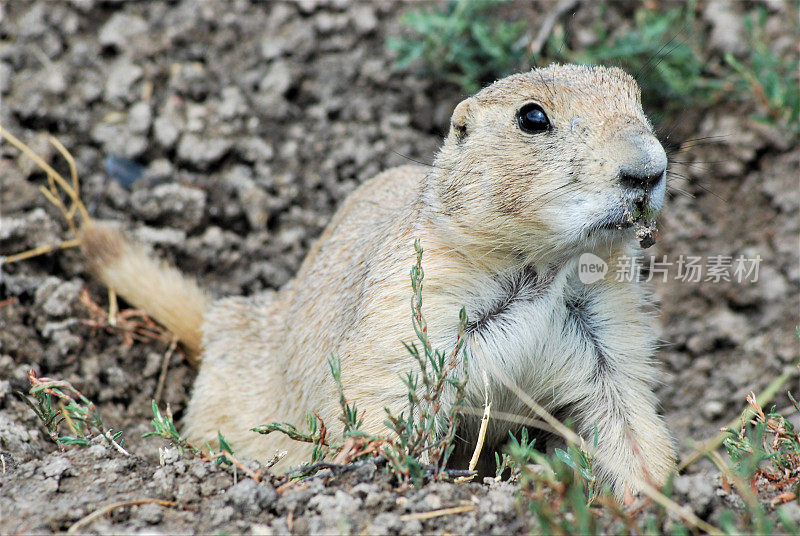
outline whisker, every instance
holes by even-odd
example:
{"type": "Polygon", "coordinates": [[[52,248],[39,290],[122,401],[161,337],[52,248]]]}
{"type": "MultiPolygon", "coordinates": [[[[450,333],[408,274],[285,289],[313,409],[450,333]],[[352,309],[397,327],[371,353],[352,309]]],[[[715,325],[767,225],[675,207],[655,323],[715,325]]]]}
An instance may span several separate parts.
{"type": "Polygon", "coordinates": [[[672,159],[671,162],[674,163],[686,166],[714,165],[721,164],[726,162],[726,160],[708,161],[688,161],[678,160],[672,159]]]}
{"type": "Polygon", "coordinates": [[[394,150],[390,151],[396,155],[407,160],[418,164],[426,167],[435,168],[434,164],[425,162],[411,157],[394,150]]]}
{"type": "Polygon", "coordinates": [[[708,188],[704,186],[698,181],[695,181],[691,184],[694,184],[703,190],[722,201],[727,204],[729,204],[729,201],[721,196],[717,194],[708,188]]]}
{"type": "Polygon", "coordinates": [[[728,135],[712,135],[710,136],[706,136],[694,138],[690,138],[682,141],[681,145],[697,141],[706,140],[721,140],[731,137],[728,135]]]}
{"type": "Polygon", "coordinates": [[[653,59],[659,56],[665,48],[671,44],[684,30],[682,28],[655,53],[639,68],[634,76],[634,78],[638,80],[640,76],[645,74],[645,70],[649,65],[653,59]]]}
{"type": "Polygon", "coordinates": [[[692,199],[696,198],[696,196],[690,192],[681,188],[676,187],[672,186],[667,189],[667,194],[671,195],[677,193],[681,194],[685,197],[692,199]]]}

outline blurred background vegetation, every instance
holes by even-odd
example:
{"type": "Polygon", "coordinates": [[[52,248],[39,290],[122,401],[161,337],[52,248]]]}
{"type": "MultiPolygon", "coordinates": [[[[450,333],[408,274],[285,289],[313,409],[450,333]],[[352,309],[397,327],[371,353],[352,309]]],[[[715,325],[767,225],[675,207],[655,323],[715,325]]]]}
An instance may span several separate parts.
{"type": "MultiPolygon", "coordinates": [[[[657,124],[689,107],[707,107],[723,102],[750,104],[754,118],[779,127],[796,139],[800,133],[800,85],[796,44],[791,53],[783,55],[768,44],[765,34],[767,10],[763,5],[741,2],[735,7],[745,9],[743,35],[732,35],[734,51],[719,50],[709,44],[708,22],[702,19],[698,1],[628,3],[597,1],[591,7],[600,13],[589,28],[569,24],[571,15],[589,7],[587,0],[562,0],[548,13],[536,13],[518,2],[483,0],[453,0],[425,8],[411,8],[403,17],[405,36],[389,40],[387,46],[397,52],[397,68],[416,69],[458,86],[468,93],[473,93],[494,80],[512,73],[555,62],[612,65],[618,66],[635,76],[642,88],[645,108],[657,124]],[[609,24],[605,16],[611,7],[618,11],[621,5],[633,12],[618,25],[609,24]]],[[[793,23],[793,34],[800,37],[800,26],[795,15],[793,23]]]]}

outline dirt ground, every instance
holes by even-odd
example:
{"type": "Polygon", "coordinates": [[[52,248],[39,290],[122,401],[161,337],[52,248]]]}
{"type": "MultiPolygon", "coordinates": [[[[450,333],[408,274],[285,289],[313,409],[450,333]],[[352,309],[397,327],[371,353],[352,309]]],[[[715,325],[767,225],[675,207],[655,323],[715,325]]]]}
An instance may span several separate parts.
{"type": "MultiPolygon", "coordinates": [[[[342,199],[361,182],[386,168],[414,161],[431,162],[461,90],[411,70],[398,71],[384,41],[399,32],[398,18],[408,5],[306,0],[297,3],[203,2],[135,2],[21,0],[0,4],[0,124],[54,162],[60,161],[42,133],[53,133],[75,156],[88,208],[94,217],[122,221],[134,238],[197,279],[215,296],[253,293],[285,284],[342,199]]],[[[140,498],[174,501],[176,506],[149,504],[120,508],[77,527],[77,532],[309,534],[328,533],[526,533],[536,524],[516,499],[513,483],[433,484],[399,494],[375,464],[364,464],[345,474],[328,473],[283,490],[279,477],[267,475],[259,485],[242,474],[177,452],[160,439],[140,437],[150,429],[151,410],[168,341],[126,341],[119,331],[91,326],[91,311],[79,298],[84,287],[101,307],[107,306],[105,291],[89,277],[76,250],[68,250],[0,267],[0,534],[59,533],[106,504],[140,498]],[[95,403],[108,426],[122,431],[129,457],[100,441],[60,451],[48,438],[36,416],[13,392],[29,390],[28,372],[69,381],[95,403]],[[423,520],[413,514],[455,506],[469,511],[423,520]]],[[[665,282],[654,268],[652,287],[661,311],[662,408],[682,455],[692,452],[693,442],[710,437],[741,411],[746,393],[759,391],[798,360],[800,349],[795,331],[800,309],[800,148],[785,132],[751,119],[752,104],[724,101],[701,112],[686,111],[672,135],[670,194],[660,225],[660,239],[644,258],[670,262],[665,282]],[[678,259],[700,256],[704,280],[714,256],[760,260],[756,282],[678,280],[678,259]]],[[[6,143],[0,144],[0,256],[70,238],[62,217],[37,191],[45,177],[6,143]]],[[[701,460],[676,480],[676,490],[702,518],[714,521],[721,506],[731,506],[711,465],[701,460]]],[[[161,403],[169,403],[179,422],[195,374],[178,352],[170,358],[161,403]]],[[[784,3],[768,2],[768,28],[773,46],[793,46],[784,3]]],[[[785,390],[800,391],[795,375],[776,398],[779,408],[788,405],[785,390]]],[[[789,503],[786,511],[800,520],[800,505],[789,503]]],[[[734,19],[748,5],[733,2],[734,19]]]]}

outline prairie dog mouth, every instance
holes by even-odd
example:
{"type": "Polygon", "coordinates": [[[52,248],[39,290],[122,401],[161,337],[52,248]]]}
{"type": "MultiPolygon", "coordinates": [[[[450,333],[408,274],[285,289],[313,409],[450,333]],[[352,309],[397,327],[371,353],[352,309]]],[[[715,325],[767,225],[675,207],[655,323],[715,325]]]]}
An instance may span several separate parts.
{"type": "Polygon", "coordinates": [[[624,231],[632,229],[641,247],[645,249],[651,247],[655,242],[657,227],[656,219],[660,212],[660,200],[653,198],[652,194],[643,192],[627,192],[618,198],[618,204],[610,209],[589,228],[606,231],[624,231]]]}
{"type": "Polygon", "coordinates": [[[647,249],[656,243],[655,234],[657,230],[656,219],[660,210],[655,209],[649,195],[644,194],[633,199],[632,202],[623,202],[625,220],[634,228],[635,235],[643,249],[647,249]]]}

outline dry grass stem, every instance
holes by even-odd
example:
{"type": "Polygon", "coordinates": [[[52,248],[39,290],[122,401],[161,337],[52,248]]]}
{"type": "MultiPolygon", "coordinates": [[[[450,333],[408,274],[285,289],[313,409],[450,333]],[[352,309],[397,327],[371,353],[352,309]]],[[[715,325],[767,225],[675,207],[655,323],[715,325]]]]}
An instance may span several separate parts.
{"type": "MultiPolygon", "coordinates": [[[[75,217],[79,214],[83,225],[90,222],[91,218],[85,206],[80,197],[80,182],[74,157],[58,139],[52,136],[48,136],[48,141],[61,155],[68,164],[70,176],[70,181],[68,181],[26,144],[0,126],[0,138],[4,139],[33,161],[47,176],[48,185],[38,188],[44,197],[61,212],[74,237],[59,244],[38,246],[32,249],[1,258],[0,264],[18,262],[59,250],[80,246],[80,241],[77,237],[80,226],[75,221],[75,217]],[[71,201],[68,208],[62,199],[62,192],[71,201]]],[[[115,327],[117,320],[117,306],[116,295],[113,289],[109,289],[109,302],[108,323],[115,327]]]]}
{"type": "Polygon", "coordinates": [[[79,435],[80,431],[70,416],[67,410],[63,399],[58,399],[58,403],[61,411],[61,415],[70,431],[74,435],[79,435]]]}
{"type": "Polygon", "coordinates": [[[118,309],[117,294],[113,289],[109,288],[108,291],[109,308],[108,313],[108,322],[112,327],[116,327],[118,318],[119,308],[118,309]]]}
{"type": "MultiPolygon", "coordinates": [[[[112,325],[109,317],[109,313],[105,310],[92,299],[87,289],[83,289],[79,297],[81,304],[88,310],[90,318],[81,322],[93,328],[104,329],[112,333],[122,333],[123,341],[126,346],[132,345],[134,340],[145,341],[157,340],[171,343],[174,337],[164,328],[157,324],[143,311],[136,309],[127,309],[114,313],[116,320],[112,325]]],[[[112,309],[116,309],[115,305],[112,309]]]]}
{"type": "MultiPolygon", "coordinates": [[[[91,218],[85,206],[80,197],[80,183],[74,157],[58,139],[52,136],[48,136],[48,140],[56,149],[68,164],[70,175],[69,182],[25,143],[0,126],[0,137],[6,140],[34,162],[39,168],[47,174],[48,187],[40,186],[39,190],[49,202],[59,209],[75,238],[63,241],[56,245],[44,245],[25,251],[1,258],[0,263],[13,263],[29,259],[55,251],[80,246],[80,241],[77,237],[79,226],[75,221],[75,215],[79,214],[84,225],[90,222],[91,218]],[[70,207],[66,206],[61,197],[63,192],[70,201],[70,207]]],[[[109,303],[108,322],[111,326],[116,326],[118,312],[116,294],[113,289],[109,289],[109,303]]]]}
{"type": "Polygon", "coordinates": [[[103,434],[104,436],[117,451],[126,456],[130,456],[130,453],[119,444],[115,440],[109,430],[105,430],[103,434]]]}
{"type": "Polygon", "coordinates": [[[71,240],[66,240],[56,245],[44,245],[19,253],[7,256],[3,259],[3,263],[12,263],[22,261],[31,258],[46,254],[53,251],[79,246],[81,242],[77,239],[69,239],[71,240]]]}
{"type": "MultiPolygon", "coordinates": [[[[483,370],[484,394],[484,409],[481,418],[481,423],[477,440],[476,445],[468,466],[468,471],[474,471],[480,456],[484,443],[489,420],[491,415],[491,404],[489,400],[489,389],[488,378],[485,370],[483,370]]],[[[455,478],[456,483],[468,482],[473,480],[476,474],[455,478]]]]}
{"type": "Polygon", "coordinates": [[[759,500],[746,481],[734,472],[717,451],[713,450],[707,453],[709,459],[713,462],[722,473],[726,479],[734,485],[741,496],[752,510],[757,510],[759,507],[759,500]]]}
{"type": "Polygon", "coordinates": [[[468,512],[472,511],[477,509],[477,505],[472,504],[452,507],[426,512],[422,512],[407,514],[400,516],[400,519],[404,521],[415,520],[425,520],[443,516],[468,512]]]}
{"type": "Polygon", "coordinates": [[[160,404],[164,389],[170,361],[178,343],[178,339],[174,336],[168,348],[162,357],[161,369],[154,397],[156,404],[160,404]]]}
{"type": "Polygon", "coordinates": [[[212,461],[223,458],[227,459],[247,476],[257,482],[261,482],[262,474],[261,470],[254,471],[243,464],[241,461],[228,451],[224,451],[209,455],[202,454],[200,457],[203,461],[212,461]]]}
{"type": "Polygon", "coordinates": [[[657,489],[648,483],[642,483],[641,492],[673,514],[680,518],[691,525],[709,534],[721,536],[725,534],[719,529],[697,517],[691,510],[678,504],[671,499],[667,497],[657,489]]]}
{"type": "MultiPolygon", "coordinates": [[[[558,435],[556,430],[543,421],[513,413],[495,410],[491,410],[491,417],[496,420],[518,424],[544,431],[551,434],[558,435]]],[[[460,413],[476,416],[481,416],[485,413],[485,409],[468,406],[464,406],[459,409],[460,413]]]]}
{"type": "Polygon", "coordinates": [[[481,419],[481,423],[478,437],[474,453],[469,463],[468,470],[474,471],[480,456],[485,439],[487,428],[491,413],[491,404],[489,400],[489,384],[487,375],[485,370],[483,370],[484,394],[484,412],[481,419]]]}
{"type": "Polygon", "coordinates": [[[5,129],[0,125],[0,136],[27,156],[41,169],[48,175],[49,192],[55,199],[45,194],[48,199],[61,210],[70,225],[75,231],[74,216],[76,212],[80,214],[84,222],[90,221],[90,216],[79,196],[80,189],[74,159],[62,144],[52,136],[47,137],[49,141],[65,159],[70,167],[72,181],[72,185],[59,173],[47,163],[28,146],[5,129]],[[67,209],[59,197],[59,193],[56,183],[72,202],[71,208],[67,209]]]}
{"type": "Polygon", "coordinates": [[[146,504],[157,504],[163,507],[181,507],[177,502],[159,499],[149,498],[135,499],[112,503],[101,508],[82,518],[68,528],[67,534],[76,534],[80,529],[116,509],[131,506],[146,504]]]}

